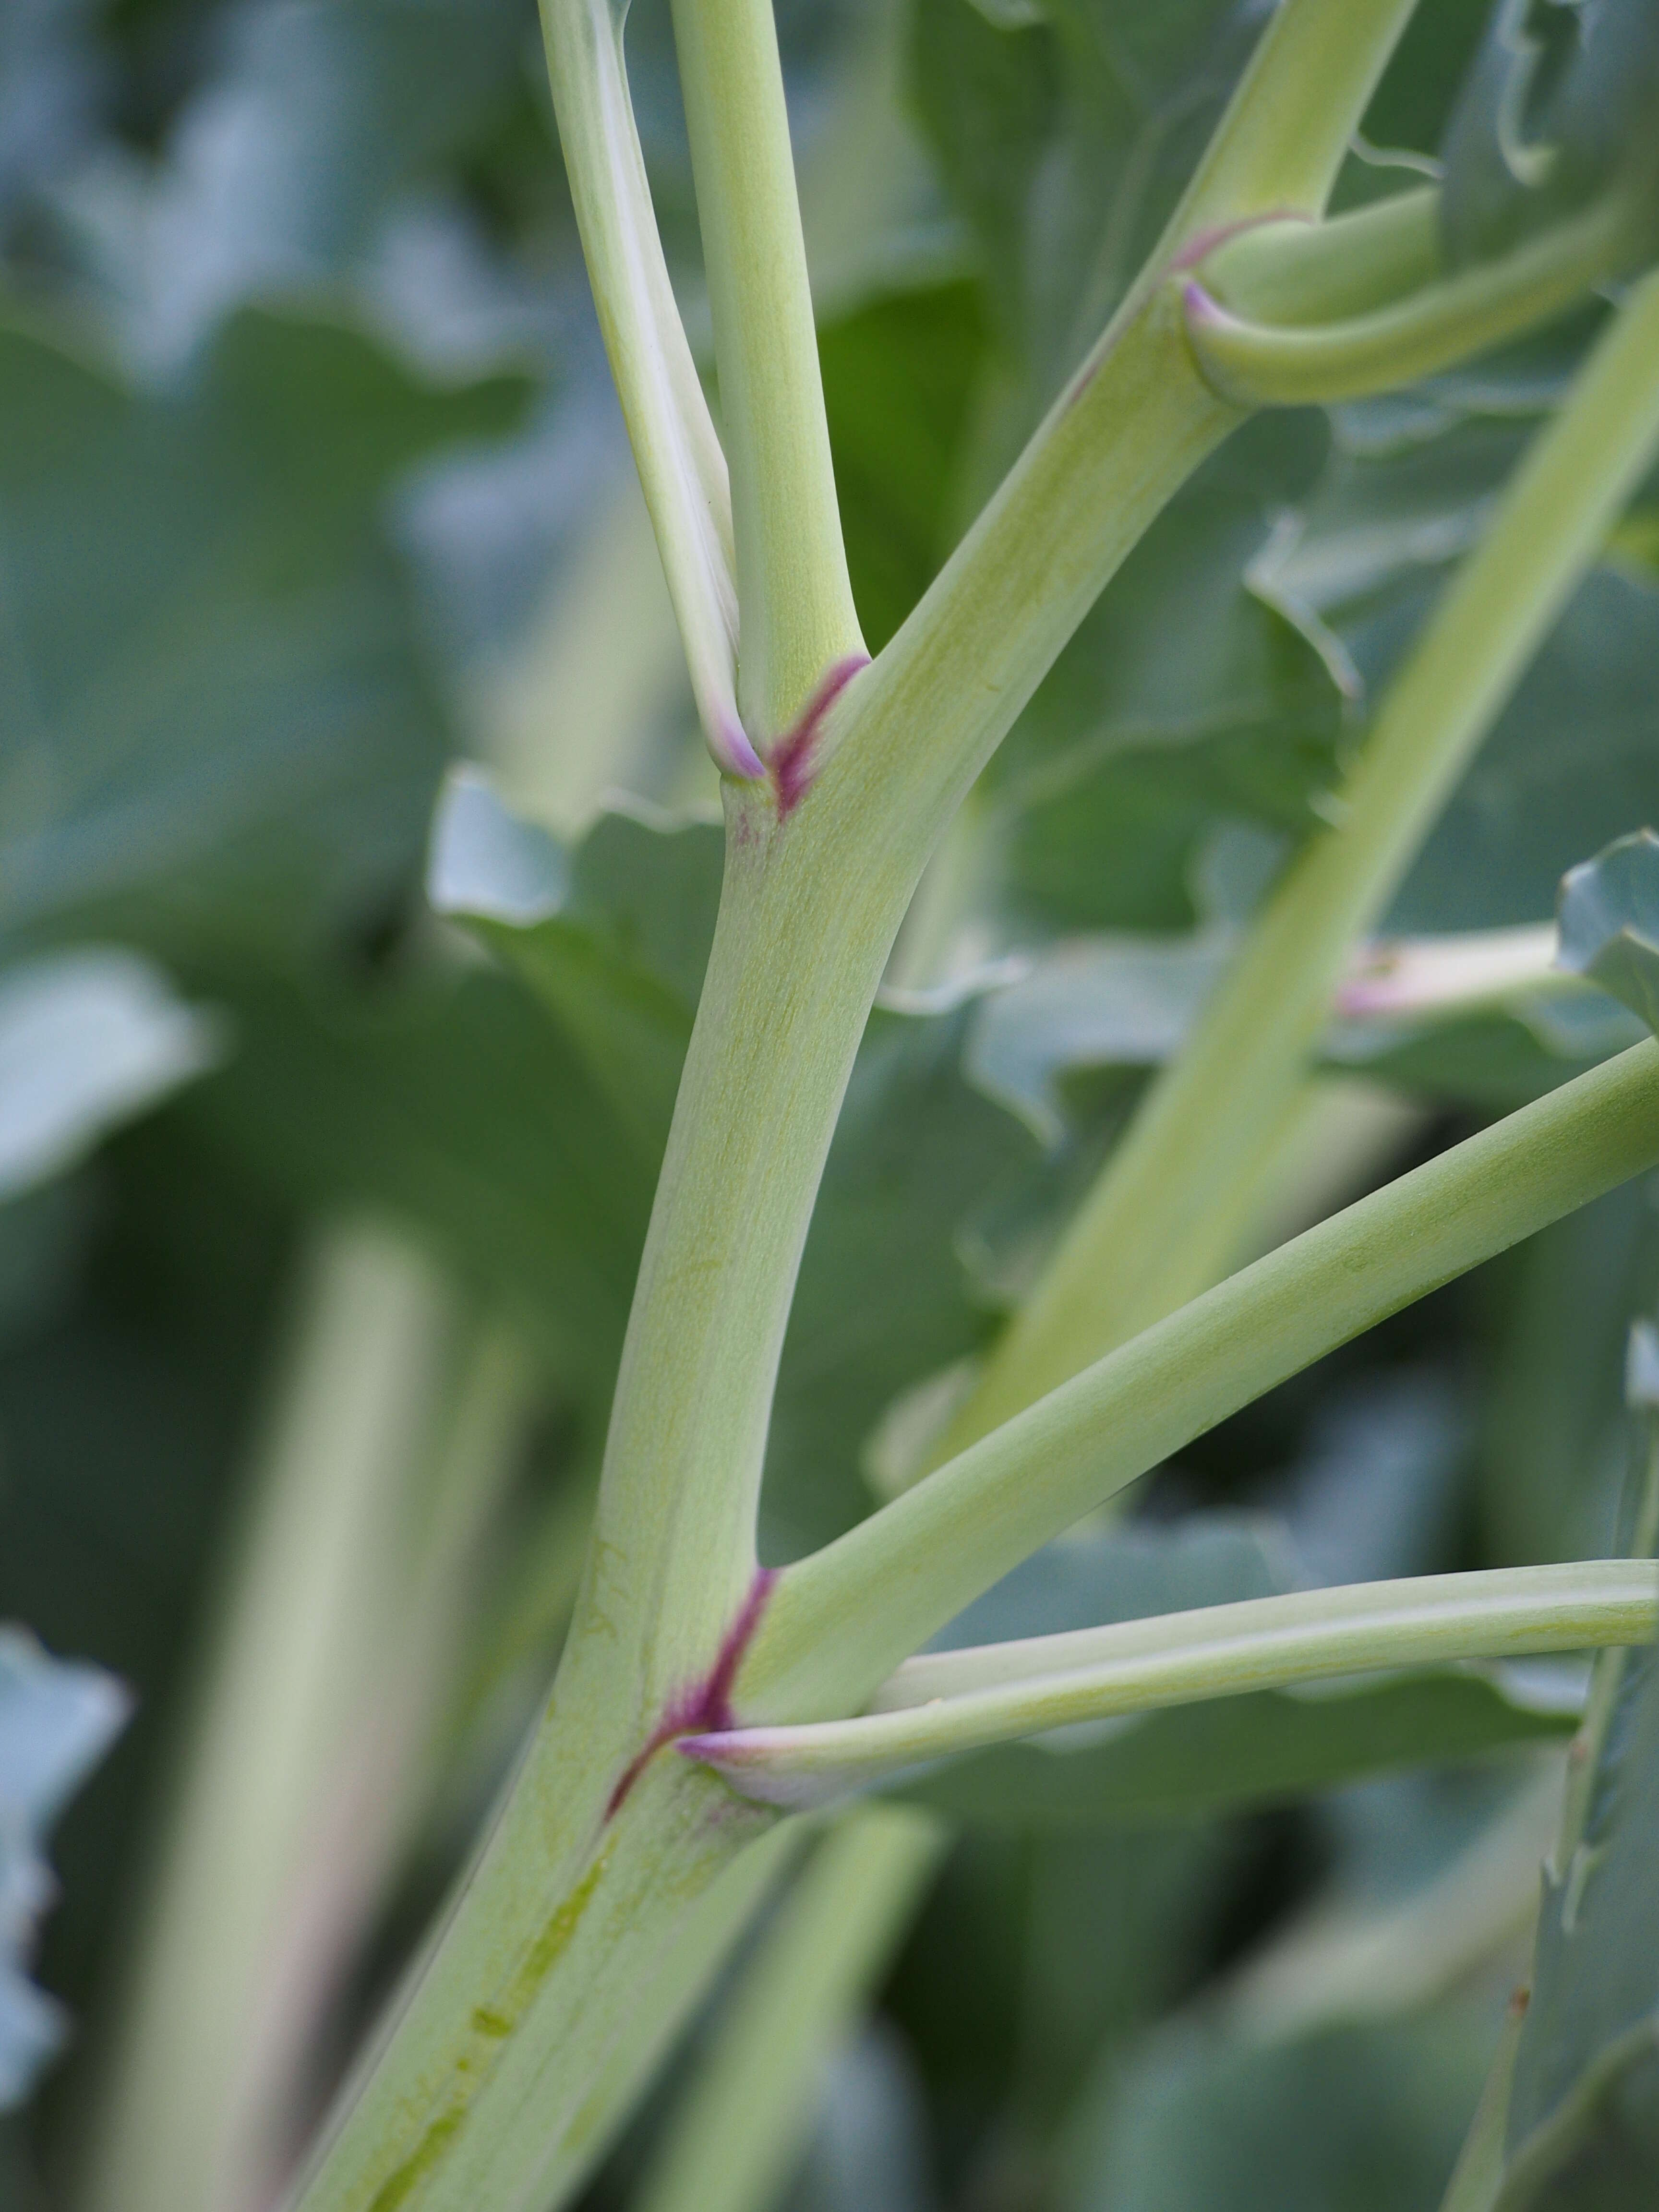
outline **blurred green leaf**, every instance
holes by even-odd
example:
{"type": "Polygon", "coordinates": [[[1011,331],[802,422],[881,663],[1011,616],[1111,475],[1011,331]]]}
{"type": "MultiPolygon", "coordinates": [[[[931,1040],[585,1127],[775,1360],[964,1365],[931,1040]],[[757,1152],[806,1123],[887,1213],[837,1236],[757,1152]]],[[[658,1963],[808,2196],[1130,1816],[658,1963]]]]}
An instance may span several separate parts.
{"type": "Polygon", "coordinates": [[[1062,2212],[1420,2212],[1438,2202],[1479,2092],[1486,2061],[1485,2008],[1464,2004],[1408,2025],[1329,2031],[1287,2045],[1229,2045],[1195,2023],[1172,2028],[1105,2088],[1080,2128],[1062,2212]]]}
{"type": "Polygon", "coordinates": [[[1650,251],[1659,234],[1659,21],[1647,0],[1590,0],[1590,4],[1546,4],[1546,0],[1498,0],[1445,140],[1442,227],[1453,263],[1480,259],[1575,210],[1600,192],[1619,189],[1642,210],[1633,243],[1650,251]]]}
{"type": "Polygon", "coordinates": [[[1032,1555],[968,1607],[928,1648],[957,1649],[1080,1629],[1281,1593],[1296,1586],[1295,1564],[1283,1525],[1266,1516],[1216,1512],[1192,1516],[1170,1527],[1137,1525],[1075,1530],[1032,1555]]]}
{"type": "Polygon", "coordinates": [[[139,956],[114,947],[53,952],[0,971],[0,1202],[72,1164],[111,1127],[140,1112],[219,1059],[225,1042],[211,1019],[182,1004],[161,971],[139,956]]]}
{"type": "Polygon", "coordinates": [[[653,1174],[661,1158],[696,1010],[719,898],[724,837],[718,825],[700,822],[657,830],[619,813],[603,814],[568,863],[552,837],[507,813],[475,771],[463,770],[451,780],[435,827],[428,892],[435,910],[467,921],[481,938],[520,974],[568,1034],[593,1079],[625,1118],[653,1174]]]}
{"type": "Polygon", "coordinates": [[[511,1309],[538,1339],[561,1383],[599,1419],[608,1401],[655,1176],[564,1038],[515,978],[491,972],[424,977],[368,995],[244,969],[225,974],[215,994],[233,1018],[240,1045],[231,1062],[180,1103],[189,1127],[274,1200],[313,1211],[368,1206],[390,1211],[432,1240],[458,1272],[511,1309]]]}
{"type": "Polygon", "coordinates": [[[1399,895],[1388,927],[1408,932],[1540,921],[1552,910],[1560,876],[1577,860],[1659,813],[1659,707],[1651,677],[1659,647],[1659,586],[1633,573],[1604,567],[1592,573],[1569,605],[1443,814],[1399,895]]]}
{"type": "Polygon", "coordinates": [[[1628,1659],[1580,1850],[1565,1869],[1547,1868],[1530,2003],[1516,2055],[1507,2130],[1508,2175],[1496,2203],[1504,2212],[1616,2212],[1651,2201],[1659,2187],[1659,1872],[1653,1842],[1659,1827],[1659,1662],[1644,1649],[1628,1659]]]}
{"type": "Polygon", "coordinates": [[[820,332],[819,347],[837,490],[854,596],[863,634],[872,653],[886,642],[924,592],[948,551],[962,514],[963,449],[975,387],[982,372],[987,332],[974,288],[960,283],[882,298],[820,332]]]}
{"type": "Polygon", "coordinates": [[[1343,673],[1306,629],[1246,580],[1281,507],[1308,492],[1327,458],[1323,418],[1297,410],[1258,419],[1237,435],[1188,484],[1141,541],[1064,652],[992,764],[986,781],[1006,846],[1010,902],[1029,927],[1160,930],[1191,921],[1193,869],[1206,838],[1220,823],[1243,821],[1297,839],[1316,824],[1310,801],[1333,783],[1344,708],[1343,673]]]}
{"type": "Polygon", "coordinates": [[[1260,11],[1237,0],[1187,0],[1150,12],[1112,0],[1049,0],[1039,25],[1000,28],[961,0],[919,0],[913,19],[911,70],[915,98],[951,194],[974,228],[1000,339],[1018,380],[1009,428],[1023,433],[1104,324],[1167,220],[1260,29],[1260,11]]]}
{"type": "MultiPolygon", "coordinates": [[[[451,185],[465,165],[485,168],[534,85],[526,10],[514,0],[270,0],[217,11],[211,39],[192,40],[184,24],[134,26],[131,7],[118,30],[156,58],[171,47],[171,75],[184,77],[183,95],[167,114],[155,159],[140,165],[118,139],[58,179],[53,201],[69,253],[99,285],[128,351],[151,368],[170,371],[190,361],[225,317],[252,300],[299,295],[370,275],[369,264],[413,194],[451,185]]],[[[434,356],[445,351],[447,298],[429,296],[420,336],[434,356]]],[[[552,194],[561,189],[550,120],[538,149],[552,194]]],[[[482,246],[474,246],[475,291],[488,290],[482,246]]]]}
{"type": "Polygon", "coordinates": [[[527,387],[511,379],[446,392],[422,386],[360,334],[247,311],[226,329],[198,383],[174,396],[143,396],[36,334],[0,331],[0,410],[10,427],[0,454],[0,708],[10,734],[0,772],[0,934],[99,931],[161,947],[235,936],[272,948],[298,948],[373,910],[399,885],[418,849],[447,740],[405,586],[381,528],[386,494],[399,471],[436,448],[502,432],[521,412],[527,387]]]}

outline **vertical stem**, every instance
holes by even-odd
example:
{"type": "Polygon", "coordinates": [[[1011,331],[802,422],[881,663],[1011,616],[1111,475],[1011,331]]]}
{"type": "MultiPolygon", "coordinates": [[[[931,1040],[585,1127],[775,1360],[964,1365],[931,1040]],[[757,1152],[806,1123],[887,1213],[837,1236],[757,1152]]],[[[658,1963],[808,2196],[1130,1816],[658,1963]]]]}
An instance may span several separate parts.
{"type": "Polygon", "coordinates": [[[848,576],[831,461],[781,67],[770,0],[674,0],[673,17],[711,300],[725,436],[732,477],[739,611],[739,704],[748,728],[771,740],[792,727],[831,665],[864,652],[848,576]]]}
{"type": "Polygon", "coordinates": [[[1659,277],[1639,284],[1579,376],[1561,412],[1537,441],[1476,551],[1467,560],[1388,694],[1340,800],[1340,826],[1315,836],[1281,884],[1183,1054],[1164,1073],[1075,1220],[1042,1283],[1010,1328],[975,1391],[941,1442],[940,1458],[957,1450],[1204,1287],[1199,1264],[1211,1215],[1285,1112],[1330,1003],[1349,946],[1379,915],[1455,782],[1583,574],[1659,443],[1659,277]]]}

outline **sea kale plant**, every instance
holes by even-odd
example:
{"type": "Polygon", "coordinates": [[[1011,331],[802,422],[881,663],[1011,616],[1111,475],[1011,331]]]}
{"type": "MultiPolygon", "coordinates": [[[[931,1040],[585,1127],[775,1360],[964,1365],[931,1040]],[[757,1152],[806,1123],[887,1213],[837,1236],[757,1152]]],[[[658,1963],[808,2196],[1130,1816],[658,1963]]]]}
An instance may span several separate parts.
{"type": "MultiPolygon", "coordinates": [[[[763,2208],[788,2180],[824,2061],[906,1929],[958,1828],[1160,1836],[1134,1880],[1176,1879],[1213,1823],[1331,1788],[1571,1741],[1504,1830],[1521,1887],[1466,1865],[1412,1955],[1509,1925],[1488,1894],[1524,1906],[1545,1855],[1529,2002],[1513,2006],[1468,2131],[1448,2212],[1652,2203],[1659,2187],[1659,1340],[1631,1339],[1628,1495],[1582,1548],[1446,1541],[1451,1571],[1286,1573],[1260,1526],[1184,1511],[1166,1471],[1316,1362],[1659,1166],[1653,506],[1659,453],[1659,12],[1650,0],[1280,0],[1139,9],[1111,0],[919,0],[904,21],[914,97],[978,277],[897,289],[862,321],[816,320],[773,0],[672,0],[678,86],[706,283],[707,328],[631,104],[619,0],[542,0],[545,50],[571,204],[696,714],[717,769],[722,834],[706,820],[603,812],[573,851],[530,798],[461,767],[449,775],[432,835],[428,915],[382,963],[403,964],[404,1012],[318,1015],[253,918],[205,927],[181,893],[167,927],[102,934],[171,963],[207,1008],[166,1079],[220,1160],[269,1154],[266,1173],[408,1218],[488,1296],[466,1323],[388,1231],[337,1228],[315,1255],[119,2022],[76,2150],[92,2212],[544,2212],[583,2187],[745,1941],[743,1970],[638,2185],[647,2212],[763,2208]],[[453,1664],[529,1402],[538,1270],[561,1269],[559,1357],[607,1406],[590,1521],[579,1480],[453,1664]],[[483,1808],[458,1748],[528,1656],[562,1655],[446,1899],[406,1880],[428,1931],[382,1941],[352,2006],[318,1961],[345,1956],[391,1887],[420,1818],[483,1808]],[[1534,718],[1559,931],[1500,881],[1510,784],[1482,801],[1482,750],[1588,591],[1607,599],[1534,718]],[[1616,664],[1630,757],[1605,774],[1589,726],[1616,664]],[[954,447],[957,530],[922,480],[954,447]],[[448,1745],[448,1777],[411,1783],[412,1744],[448,1745]],[[1462,1118],[1353,1118],[1407,1095],[1462,1118]],[[606,1299],[632,1285],[618,1362],[605,1352],[606,1299]],[[924,1245],[949,1312],[918,1324],[924,1245]],[[647,1225],[609,1194],[655,1172],[647,1225]],[[1154,1516],[1125,1516],[1126,1492],[1164,1469],[1154,1516]],[[358,2047],[330,2060],[319,2023],[349,2017],[358,2047]],[[971,1311],[959,1225],[981,1208],[971,1311]]],[[[245,314],[171,402],[177,459],[268,440],[274,501],[313,475],[327,519],[259,555],[270,587],[337,562],[343,606],[354,515],[392,466],[446,437],[500,434],[512,380],[420,391],[345,329],[245,314]],[[349,371],[361,408],[341,460],[287,398],[349,371]]],[[[1331,2202],[1297,2124],[1209,2166],[1173,2076],[1123,2076],[1109,2185],[1077,2127],[1008,2147],[963,2202],[1180,2205],[1331,2202]]],[[[1284,2078],[1246,2072],[1213,2095],[1267,2113],[1350,2094],[1284,2043],[1284,2078]]],[[[43,339],[9,340],[6,391],[56,466],[43,339]]],[[[574,684],[547,704],[544,783],[592,738],[574,684]]],[[[1557,1242],[1561,1328],[1607,1293],[1557,1242]]],[[[111,441],[151,399],[74,386],[111,441]]],[[[595,604],[599,657],[617,673],[648,651],[595,604]]],[[[1183,1908],[1146,1905],[1172,1952],[1183,1908]]]]}

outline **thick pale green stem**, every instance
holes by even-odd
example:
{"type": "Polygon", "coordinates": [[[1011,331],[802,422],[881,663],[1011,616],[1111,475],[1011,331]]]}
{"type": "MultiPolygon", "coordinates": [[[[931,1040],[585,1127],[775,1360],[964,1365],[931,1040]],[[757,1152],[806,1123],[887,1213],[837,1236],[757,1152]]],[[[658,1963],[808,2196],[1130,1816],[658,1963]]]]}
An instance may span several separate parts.
{"type": "Polygon", "coordinates": [[[831,665],[865,653],[848,582],[829,443],[772,0],[674,0],[673,18],[713,316],[722,416],[732,477],[739,612],[739,700],[746,726],[765,744],[793,726],[831,665]]]}
{"type": "Polygon", "coordinates": [[[924,1656],[904,1666],[877,1692],[869,1714],[792,1726],[743,1728],[687,1741],[682,1751],[717,1768],[744,1796],[790,1808],[818,1806],[904,1768],[1013,1739],[1114,1716],[1297,1685],[1368,1670],[1645,1644],[1659,1631],[1659,1569],[1650,1561],[1612,1560],[1440,1576],[1297,1593],[994,1646],[924,1656]]]}
{"type": "Polygon", "coordinates": [[[1232,418],[1200,386],[1172,309],[1133,324],[1028,457],[1021,483],[955,568],[936,637],[914,628],[903,651],[854,679],[829,718],[820,773],[787,811],[769,787],[727,784],[727,872],[722,906],[630,1317],[586,1577],[553,1698],[484,1856],[357,2084],[301,2203],[313,2212],[472,2212],[483,2172],[556,2172],[564,2141],[679,1913],[746,1839],[723,1787],[660,1751],[611,1816],[617,1790],[673,1711],[703,1695],[755,1584],[754,1516],[771,1396],[800,1249],[845,1084],[891,942],[934,842],[981,764],[1115,563],[1232,418]],[[1045,563],[1066,595],[1057,613],[1041,597],[1045,563]]]}
{"type": "Polygon", "coordinates": [[[823,1839],[749,1963],[635,2200],[631,2212],[768,2212],[779,2200],[818,2111],[828,2064],[889,1960],[947,1840],[939,1822],[908,1808],[880,1808],[848,1814],[823,1839]]]}
{"type": "Polygon", "coordinates": [[[767,1826],[769,1815],[740,1806],[723,1784],[672,1754],[654,1759],[614,1809],[615,1775],[595,1773],[582,1712],[559,1714],[535,1741],[488,1843],[431,1948],[415,1966],[387,2030],[396,2034],[391,2053],[370,2052],[295,2201],[306,2212],[542,2212],[561,2178],[571,2173],[615,2079],[614,2065],[694,1905],[767,1826]]]}
{"type": "Polygon", "coordinates": [[[723,1872],[687,1914],[650,1986],[647,2000],[635,2007],[562,2143],[560,2160],[543,2172],[537,2212],[552,2212],[572,2199],[601,2162],[671,2051],[679,2042],[753,1917],[793,1869],[816,1832],[811,1822],[783,1821],[748,1848],[723,1872]]]}
{"type": "Polygon", "coordinates": [[[1205,1249],[1206,1224],[1283,1114],[1332,1000],[1350,947],[1374,923],[1455,781],[1600,545],[1659,440],[1659,279],[1638,287],[1580,376],[1565,407],[1534,448],[1476,552],[1465,563],[1389,693],[1340,799],[1340,826],[1315,837],[1279,887],[1182,1054],[1159,1079],[1030,1299],[1014,1321],[942,1444],[940,1456],[967,1443],[1201,1287],[1193,1256],[1205,1249]]]}
{"type": "Polygon", "coordinates": [[[897,1664],[1018,1560],[1218,1420],[1390,1313],[1659,1160],[1659,1046],[1648,1042],[1580,1078],[1316,1227],[1148,1329],[1032,1405],[827,1548],[785,1572],[737,1683],[737,1704],[746,1720],[805,1720],[854,1711],[897,1664]]]}

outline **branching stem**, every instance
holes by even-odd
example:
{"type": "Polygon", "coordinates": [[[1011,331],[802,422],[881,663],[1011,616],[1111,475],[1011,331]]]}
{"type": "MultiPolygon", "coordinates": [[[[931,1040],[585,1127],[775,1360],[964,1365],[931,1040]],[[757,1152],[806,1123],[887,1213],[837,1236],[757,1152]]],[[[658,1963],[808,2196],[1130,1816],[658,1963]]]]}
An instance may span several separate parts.
{"type": "Polygon", "coordinates": [[[1659,1046],[1649,1042],[1569,1084],[1310,1231],[1155,1325],[1032,1405],[820,1553],[784,1572],[737,1685],[734,1702],[747,1721],[805,1720],[855,1711],[897,1664],[1022,1558],[1231,1413],[1400,1308],[1659,1160],[1659,1046]]]}

